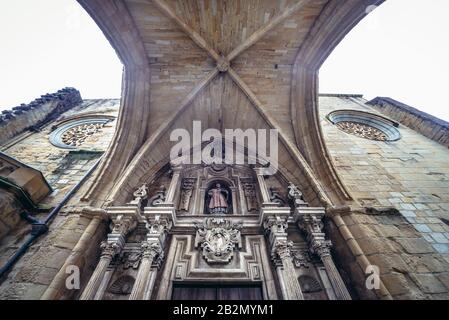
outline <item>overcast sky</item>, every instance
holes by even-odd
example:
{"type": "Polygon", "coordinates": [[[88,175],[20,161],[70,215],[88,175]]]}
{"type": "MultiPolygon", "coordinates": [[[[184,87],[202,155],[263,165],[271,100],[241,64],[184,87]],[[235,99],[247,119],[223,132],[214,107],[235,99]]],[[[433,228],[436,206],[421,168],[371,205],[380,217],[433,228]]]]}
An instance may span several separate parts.
{"type": "MultiPolygon", "coordinates": [[[[343,41],[326,62],[320,72],[320,91],[324,93],[362,93],[369,99],[378,96],[388,96],[449,121],[449,107],[446,96],[449,89],[449,0],[387,0],[359,24],[343,41]]],[[[83,98],[116,98],[120,97],[122,66],[114,51],[96,25],[75,0],[0,0],[0,110],[10,108],[21,103],[27,103],[45,93],[56,91],[65,86],[72,86],[80,90],[83,98]]]]}

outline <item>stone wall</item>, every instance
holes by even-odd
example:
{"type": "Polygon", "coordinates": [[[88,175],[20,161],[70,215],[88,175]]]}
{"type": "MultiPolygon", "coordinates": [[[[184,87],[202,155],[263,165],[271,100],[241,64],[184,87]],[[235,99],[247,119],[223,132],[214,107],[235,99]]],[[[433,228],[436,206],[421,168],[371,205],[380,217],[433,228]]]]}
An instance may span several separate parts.
{"type": "Polygon", "coordinates": [[[116,120],[109,122],[97,133],[88,138],[83,145],[76,149],[62,149],[50,144],[49,137],[58,122],[74,120],[81,116],[98,115],[116,117],[118,114],[119,100],[85,100],[69,111],[62,114],[54,121],[48,124],[39,131],[27,136],[22,140],[4,149],[3,152],[42,172],[45,177],[52,187],[54,191],[52,195],[43,201],[45,205],[56,205],[63,197],[85,174],[106,150],[111,140],[115,130],[116,120]]]}
{"type": "Polygon", "coordinates": [[[433,140],[449,148],[449,123],[426,113],[409,106],[390,98],[382,97],[378,97],[366,103],[385,115],[391,118],[433,140]]]}
{"type": "MultiPolygon", "coordinates": [[[[379,114],[359,96],[320,96],[320,115],[323,133],[334,164],[344,184],[360,206],[375,208],[364,213],[353,214],[343,217],[354,238],[372,265],[379,266],[383,281],[393,298],[448,298],[449,285],[448,281],[449,271],[449,195],[447,191],[449,187],[449,149],[402,125],[397,128],[401,135],[401,140],[386,142],[369,140],[341,131],[326,118],[331,111],[344,109],[357,110],[379,114]],[[398,210],[387,210],[392,207],[398,210]]],[[[356,267],[356,257],[348,257],[352,262],[345,261],[347,271],[356,267]]],[[[337,239],[337,251],[342,252],[341,241],[337,239]]],[[[358,282],[363,284],[362,277],[358,282]]]]}
{"type": "MultiPolygon", "coordinates": [[[[107,149],[115,131],[120,101],[111,99],[84,100],[66,111],[58,114],[52,114],[50,121],[45,123],[36,130],[16,133],[3,145],[2,152],[42,172],[44,176],[54,191],[38,204],[49,208],[56,207],[64,197],[84,176],[92,167],[107,149]],[[60,148],[51,143],[49,137],[60,126],[81,119],[90,119],[93,118],[106,118],[110,120],[97,132],[88,137],[81,146],[74,148],[60,148]]],[[[63,207],[49,227],[49,231],[43,236],[38,239],[5,277],[1,279],[0,288],[0,299],[39,299],[58,272],[92,219],[75,212],[74,208],[80,207],[81,197],[87,185],[92,182],[92,176],[73,198],[67,206],[63,207]]],[[[0,206],[0,210],[7,210],[14,219],[14,230],[0,224],[0,261],[0,267],[17,251],[31,231],[31,227],[29,223],[19,218],[20,206],[9,207],[5,208],[0,206]]],[[[81,268],[92,268],[91,263],[96,262],[98,248],[96,245],[82,254],[81,268]]],[[[95,233],[91,235],[92,243],[98,243],[104,235],[106,224],[101,223],[95,233]]],[[[11,195],[0,190],[0,196],[7,199],[9,204],[15,204],[14,200],[11,195]]],[[[44,220],[49,212],[31,212],[36,219],[44,220]]],[[[8,130],[3,122],[0,126],[0,130],[8,130]]]]}
{"type": "Polygon", "coordinates": [[[55,93],[44,95],[28,104],[23,104],[19,106],[15,107],[11,110],[4,110],[0,115],[0,145],[6,142],[10,139],[27,130],[36,130],[40,127],[54,120],[63,113],[80,104],[82,101],[79,91],[73,88],[65,88],[55,93]]]}

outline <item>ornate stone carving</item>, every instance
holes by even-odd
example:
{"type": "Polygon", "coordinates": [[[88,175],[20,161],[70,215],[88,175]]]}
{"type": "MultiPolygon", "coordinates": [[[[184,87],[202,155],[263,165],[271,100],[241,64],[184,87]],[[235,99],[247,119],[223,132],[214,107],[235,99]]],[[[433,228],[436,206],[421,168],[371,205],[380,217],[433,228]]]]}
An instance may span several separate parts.
{"type": "Polygon", "coordinates": [[[166,189],[164,185],[161,185],[159,189],[153,197],[152,197],[148,200],[148,204],[150,207],[154,207],[162,204],[165,203],[166,199],[166,189]]]}
{"type": "Polygon", "coordinates": [[[287,218],[283,217],[276,216],[274,217],[270,217],[265,220],[263,226],[265,230],[266,233],[275,234],[280,233],[284,233],[286,234],[288,226],[287,218]]]}
{"type": "Polygon", "coordinates": [[[310,247],[312,252],[322,258],[326,256],[330,256],[331,255],[331,251],[330,250],[332,246],[332,242],[329,240],[321,240],[313,239],[311,242],[310,247]]]}
{"type": "Polygon", "coordinates": [[[65,144],[69,146],[78,147],[82,145],[88,138],[101,131],[105,124],[103,123],[85,123],[87,124],[82,124],[71,128],[63,133],[61,137],[61,141],[65,144]]]}
{"type": "Polygon", "coordinates": [[[231,220],[219,218],[209,218],[202,224],[196,224],[197,231],[196,235],[195,244],[195,248],[201,248],[204,259],[209,263],[225,264],[231,262],[236,245],[239,250],[241,247],[241,238],[240,231],[242,227],[242,223],[233,223],[231,220]]]}
{"type": "Polygon", "coordinates": [[[113,294],[126,295],[131,293],[135,280],[132,276],[127,275],[119,278],[111,285],[108,291],[113,294]]]}
{"type": "Polygon", "coordinates": [[[281,260],[288,259],[290,256],[291,258],[291,249],[293,246],[293,242],[291,241],[283,240],[279,240],[278,242],[277,240],[274,246],[274,252],[281,260]]]}
{"type": "Polygon", "coordinates": [[[146,184],[144,184],[136,190],[133,194],[135,200],[140,202],[141,201],[147,198],[148,194],[148,188],[146,184]]]}
{"type": "Polygon", "coordinates": [[[293,262],[296,268],[300,268],[303,267],[308,268],[310,267],[311,259],[309,253],[306,251],[300,250],[293,252],[293,262]]]}
{"type": "Polygon", "coordinates": [[[251,180],[243,180],[242,178],[242,184],[248,210],[249,211],[257,210],[258,207],[257,204],[256,190],[254,182],[251,180]]]}
{"type": "Polygon", "coordinates": [[[155,242],[151,243],[146,242],[142,244],[142,254],[143,258],[153,259],[159,255],[161,254],[162,250],[160,244],[155,242]]]}
{"type": "Polygon", "coordinates": [[[181,192],[179,210],[188,211],[189,211],[190,201],[190,200],[192,196],[194,187],[197,179],[195,178],[184,178],[181,183],[181,192]]]}
{"type": "Polygon", "coordinates": [[[278,204],[280,206],[285,206],[285,202],[283,198],[281,196],[279,192],[276,188],[272,187],[269,188],[270,202],[278,204]]]}
{"type": "Polygon", "coordinates": [[[299,190],[297,186],[296,187],[293,183],[289,183],[291,184],[288,187],[288,198],[292,200],[295,207],[304,207],[308,205],[304,200],[302,192],[299,190]]]}
{"type": "Polygon", "coordinates": [[[298,278],[298,280],[303,293],[313,293],[322,291],[322,288],[320,284],[316,279],[311,276],[305,275],[303,275],[298,278]]]}
{"type": "Polygon", "coordinates": [[[359,137],[376,141],[387,141],[388,137],[385,133],[378,129],[374,127],[368,125],[350,121],[343,121],[336,124],[339,129],[345,132],[359,137]]]}
{"type": "Polygon", "coordinates": [[[141,252],[126,252],[123,256],[122,260],[123,266],[123,267],[125,270],[130,268],[137,269],[138,269],[141,261],[142,256],[141,252]]]}
{"type": "Polygon", "coordinates": [[[112,228],[111,235],[119,235],[123,236],[127,234],[130,231],[135,228],[136,224],[136,222],[133,217],[118,215],[114,221],[112,223],[112,228]]]}
{"type": "Polygon", "coordinates": [[[119,253],[121,249],[120,245],[116,243],[112,243],[105,241],[103,241],[100,246],[101,250],[101,257],[106,257],[112,259],[115,255],[119,253]]]}

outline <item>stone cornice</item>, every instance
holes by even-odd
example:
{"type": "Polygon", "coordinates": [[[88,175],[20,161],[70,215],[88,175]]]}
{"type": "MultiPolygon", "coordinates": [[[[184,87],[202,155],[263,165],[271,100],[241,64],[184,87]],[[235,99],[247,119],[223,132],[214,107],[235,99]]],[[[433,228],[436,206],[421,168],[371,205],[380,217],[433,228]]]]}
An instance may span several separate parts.
{"type": "Polygon", "coordinates": [[[28,130],[37,130],[51,121],[57,119],[60,115],[81,103],[82,99],[79,91],[73,88],[65,88],[54,93],[44,95],[28,104],[22,104],[9,110],[4,110],[0,115],[0,143],[4,143],[16,136],[28,130]]]}
{"type": "Polygon", "coordinates": [[[384,115],[393,119],[415,131],[440,144],[446,147],[449,147],[449,123],[443,120],[412,107],[388,97],[378,97],[366,103],[384,115]]]}

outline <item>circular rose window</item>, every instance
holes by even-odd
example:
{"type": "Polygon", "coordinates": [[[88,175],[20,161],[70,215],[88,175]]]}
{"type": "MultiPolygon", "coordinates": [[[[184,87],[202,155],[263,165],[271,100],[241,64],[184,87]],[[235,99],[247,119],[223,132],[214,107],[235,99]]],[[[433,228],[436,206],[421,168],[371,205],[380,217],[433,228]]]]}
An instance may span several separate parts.
{"type": "Polygon", "coordinates": [[[60,127],[53,131],[50,136],[50,142],[57,147],[61,148],[70,149],[76,149],[83,145],[89,138],[93,137],[97,134],[101,133],[102,129],[109,122],[113,120],[109,118],[87,118],[85,119],[75,120],[64,124],[60,127]]]}
{"type": "Polygon", "coordinates": [[[397,129],[398,125],[397,123],[389,119],[379,115],[355,110],[338,110],[329,114],[327,118],[343,132],[363,138],[376,141],[395,141],[400,139],[401,135],[397,129]]]}

